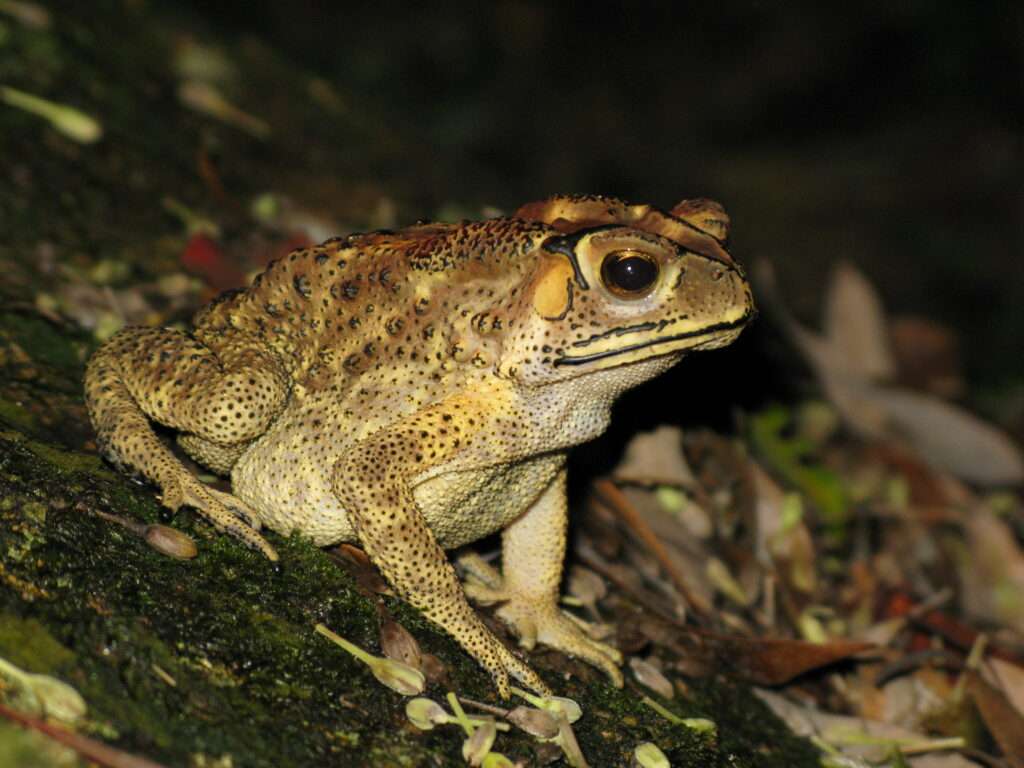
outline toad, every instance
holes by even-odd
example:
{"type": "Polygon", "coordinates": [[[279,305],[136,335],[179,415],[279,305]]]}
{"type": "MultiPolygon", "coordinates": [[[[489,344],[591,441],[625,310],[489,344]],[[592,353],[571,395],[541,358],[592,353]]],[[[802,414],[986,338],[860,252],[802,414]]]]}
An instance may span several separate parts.
{"type": "Polygon", "coordinates": [[[188,504],[218,528],[275,560],[278,554],[259,531],[300,532],[320,546],[358,542],[397,592],[454,637],[492,675],[501,696],[508,697],[510,676],[543,695],[550,689],[530,667],[493,635],[466,601],[501,602],[498,612],[528,648],[538,642],[585,659],[621,686],[620,653],[590,637],[558,608],[567,528],[566,459],[569,449],[604,432],[616,396],[674,366],[687,352],[722,347],[735,339],[754,314],[749,285],[726,249],[729,218],[719,204],[704,199],[683,201],[669,211],[601,196],[560,196],[524,205],[511,217],[457,224],[422,223],[412,227],[332,239],[274,261],[245,289],[224,294],[196,315],[192,331],[128,326],[99,348],[89,361],[84,384],[87,405],[103,453],[123,470],[139,473],[159,487],[162,504],[173,510],[188,504]],[[502,571],[483,568],[482,580],[464,590],[445,551],[468,543],[502,530],[502,571]],[[188,470],[154,431],[151,421],[175,429],[181,450],[216,473],[231,477],[231,494],[207,486],[188,470]]]}

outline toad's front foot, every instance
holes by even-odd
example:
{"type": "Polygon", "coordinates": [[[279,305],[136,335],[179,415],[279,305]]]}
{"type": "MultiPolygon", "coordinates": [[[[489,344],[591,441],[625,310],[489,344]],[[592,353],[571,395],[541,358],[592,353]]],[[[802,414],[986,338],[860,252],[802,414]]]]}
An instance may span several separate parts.
{"type": "Polygon", "coordinates": [[[459,559],[469,572],[470,577],[463,586],[468,597],[482,604],[503,603],[495,613],[517,634],[521,647],[531,649],[538,643],[580,658],[605,672],[616,687],[623,687],[623,677],[619,668],[622,663],[622,655],[617,649],[588,637],[579,624],[561,611],[553,598],[530,596],[504,587],[496,571],[472,557],[459,559]]]}

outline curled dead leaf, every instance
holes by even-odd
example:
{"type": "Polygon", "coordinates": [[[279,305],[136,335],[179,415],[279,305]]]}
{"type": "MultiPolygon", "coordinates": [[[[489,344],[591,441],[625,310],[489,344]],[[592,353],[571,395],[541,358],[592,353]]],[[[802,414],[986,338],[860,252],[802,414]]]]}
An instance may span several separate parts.
{"type": "Polygon", "coordinates": [[[381,648],[385,656],[408,665],[416,669],[422,670],[421,653],[419,645],[415,638],[400,624],[391,617],[387,616],[382,619],[380,630],[380,638],[381,648]]]}
{"type": "Polygon", "coordinates": [[[643,485],[664,485],[690,487],[694,484],[694,477],[683,453],[682,443],[683,435],[682,430],[677,427],[664,425],[650,432],[638,433],[628,444],[623,459],[612,473],[612,477],[618,482],[631,483],[643,485]]]}
{"type": "Polygon", "coordinates": [[[520,705],[508,712],[506,719],[515,726],[527,733],[538,738],[549,739],[554,738],[558,732],[558,726],[557,719],[551,714],[543,710],[520,705]]]}
{"type": "Polygon", "coordinates": [[[826,293],[824,325],[825,335],[831,345],[854,372],[873,380],[889,379],[895,374],[895,367],[888,337],[885,314],[880,298],[871,283],[850,262],[843,260],[835,265],[826,293]]]}
{"type": "MultiPolygon", "coordinates": [[[[794,343],[814,370],[825,392],[850,428],[866,438],[897,441],[908,445],[930,464],[971,482],[988,486],[1013,485],[1024,482],[1024,454],[1004,433],[970,414],[933,396],[876,384],[870,371],[879,369],[875,364],[864,366],[849,358],[849,351],[840,346],[833,337],[816,334],[800,325],[789,313],[779,295],[771,265],[763,261],[756,268],[757,280],[764,296],[794,343]]],[[[846,340],[839,343],[854,345],[854,341],[846,340]]]]}
{"type": "Polygon", "coordinates": [[[674,696],[674,689],[670,680],[656,667],[650,661],[635,657],[630,659],[629,665],[638,682],[664,698],[671,700],[674,696]]]}

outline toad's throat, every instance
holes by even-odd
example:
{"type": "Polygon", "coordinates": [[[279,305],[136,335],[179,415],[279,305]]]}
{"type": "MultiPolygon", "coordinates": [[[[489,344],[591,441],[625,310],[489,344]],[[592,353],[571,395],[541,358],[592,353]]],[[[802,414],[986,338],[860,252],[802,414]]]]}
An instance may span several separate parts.
{"type": "MultiPolygon", "coordinates": [[[[733,321],[715,324],[699,329],[669,336],[653,338],[639,343],[586,355],[570,356],[562,356],[553,361],[555,365],[579,365],[593,362],[610,357],[635,351],[657,344],[666,343],[709,335],[719,332],[737,329],[742,327],[752,320],[755,314],[754,310],[748,310],[745,314],[733,321]]],[[[641,330],[638,326],[635,330],[641,330]]]]}

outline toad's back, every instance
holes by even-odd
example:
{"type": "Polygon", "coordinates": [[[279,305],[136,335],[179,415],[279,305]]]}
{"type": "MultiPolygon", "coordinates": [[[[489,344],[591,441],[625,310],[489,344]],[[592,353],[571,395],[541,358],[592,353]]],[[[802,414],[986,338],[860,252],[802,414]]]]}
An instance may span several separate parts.
{"type": "Polygon", "coordinates": [[[541,223],[506,218],[461,225],[425,224],[392,233],[384,231],[333,239],[315,247],[297,251],[270,264],[247,289],[229,292],[198,314],[194,321],[196,337],[239,332],[277,353],[293,380],[309,387],[351,385],[354,381],[378,378],[362,374],[398,369],[415,377],[434,374],[444,363],[446,338],[437,332],[451,316],[480,308],[503,297],[505,286],[518,279],[524,266],[520,257],[532,251],[550,230],[541,223]]]}

